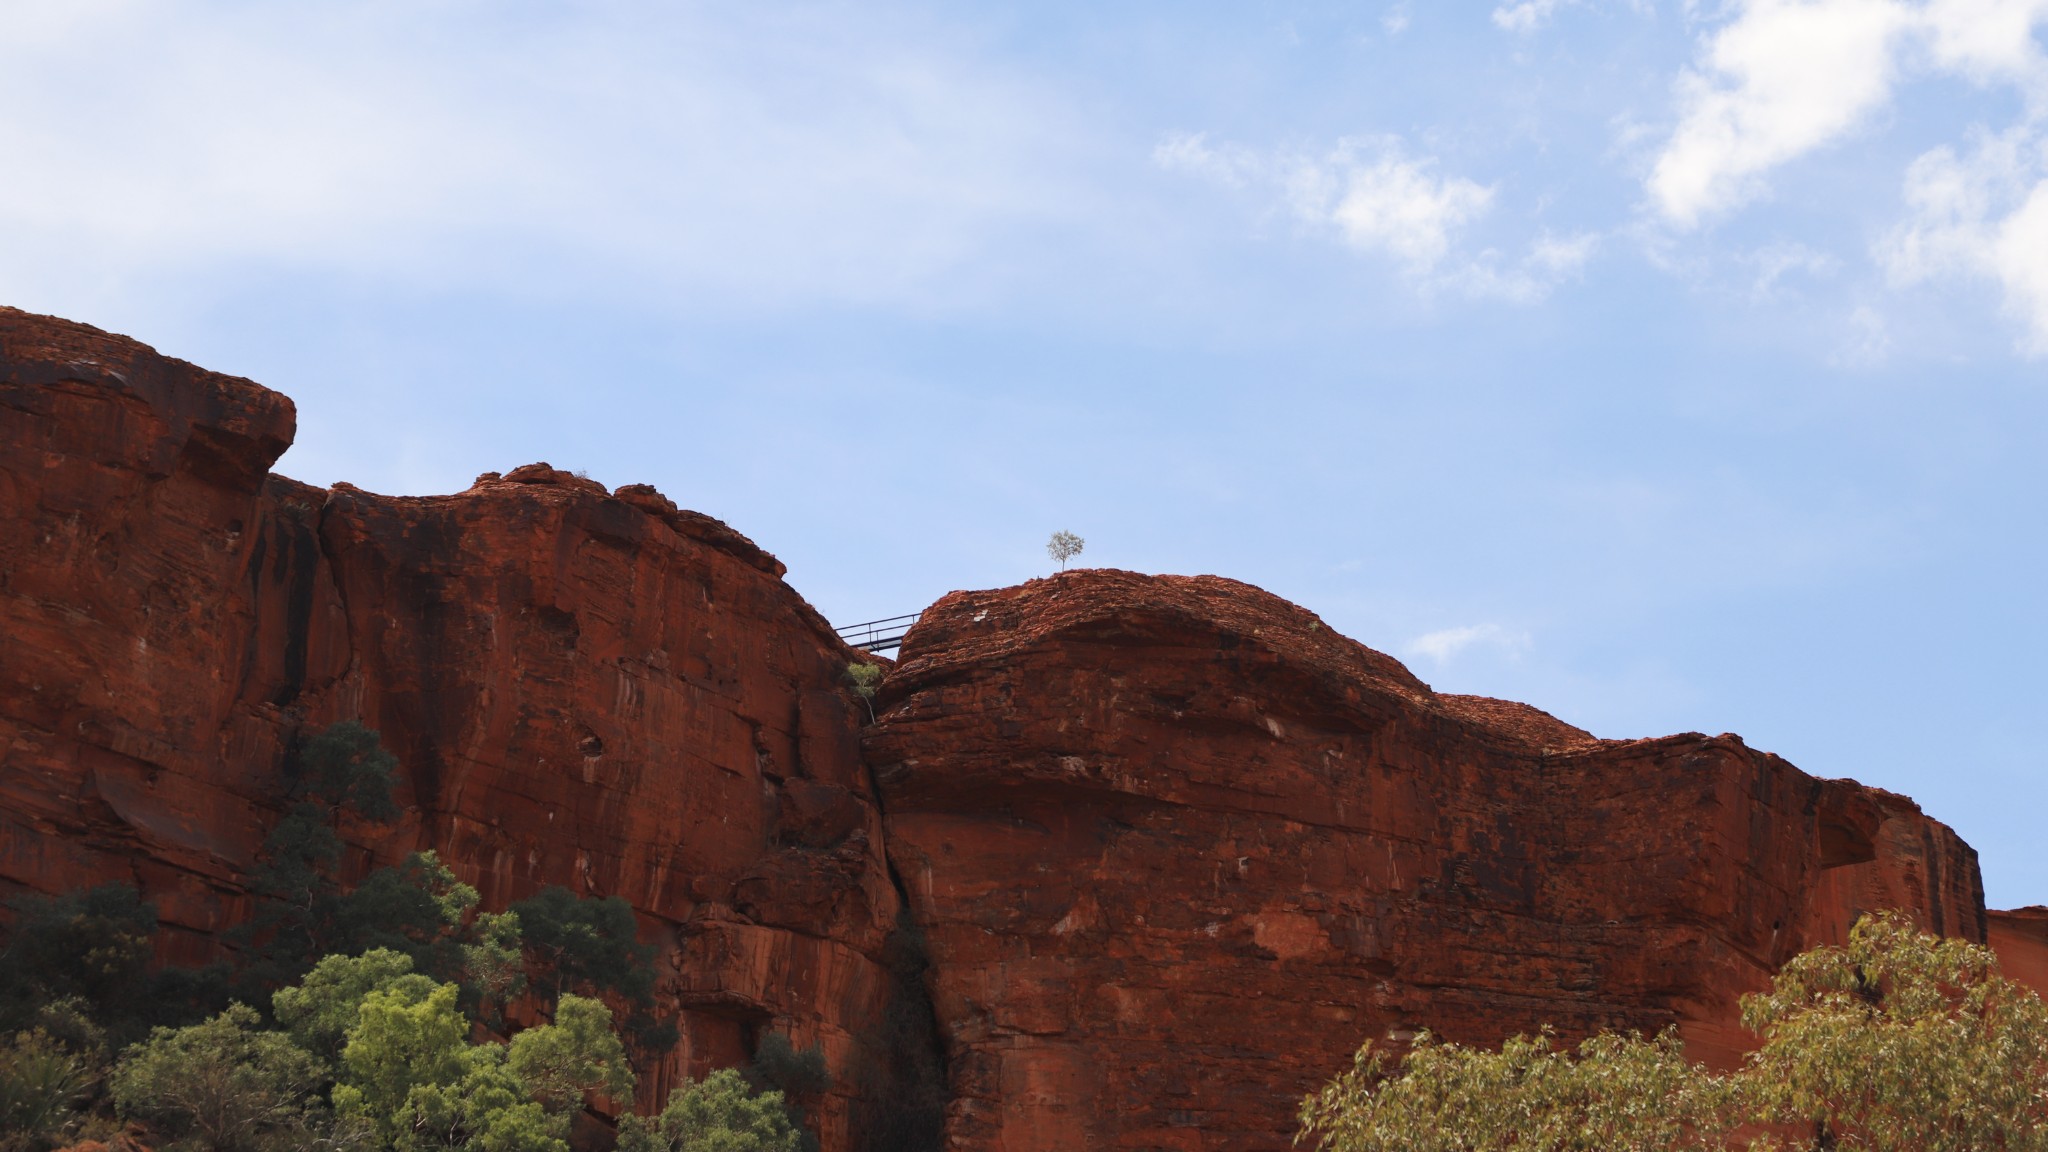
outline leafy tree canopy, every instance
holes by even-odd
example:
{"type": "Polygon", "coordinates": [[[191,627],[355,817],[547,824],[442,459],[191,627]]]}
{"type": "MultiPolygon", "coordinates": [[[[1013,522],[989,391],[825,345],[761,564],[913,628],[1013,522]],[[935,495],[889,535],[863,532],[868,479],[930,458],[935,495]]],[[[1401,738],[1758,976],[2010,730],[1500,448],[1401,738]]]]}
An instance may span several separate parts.
{"type": "Polygon", "coordinates": [[[508,1068],[549,1112],[565,1112],[583,1105],[587,1094],[602,1093],[624,1108],[631,1105],[635,1080],[623,1047],[613,1030],[611,1012],[602,1002],[566,993],[560,1000],[553,1023],[520,1032],[512,1038],[507,1055],[508,1068]]]}
{"type": "Polygon", "coordinates": [[[754,1093],[740,1073],[729,1069],[715,1072],[702,1081],[689,1083],[672,1093],[663,1111],[655,1118],[625,1117],[620,1121],[618,1152],[801,1152],[802,1134],[791,1118],[780,1091],[754,1093]]]}
{"type": "Polygon", "coordinates": [[[1739,1069],[1723,1076],[1685,1061],[1675,1037],[1595,1036],[1571,1055],[1553,1049],[1548,1037],[1511,1039],[1497,1053],[1422,1039],[1395,1065],[1368,1043],[1347,1071],[1302,1105],[1303,1134],[1331,1152],[1579,1152],[1583,1150],[1859,1149],[1871,1152],[2016,1152],[2048,1149],[2048,1009],[2034,993],[2001,977],[1994,954],[1982,946],[1921,934],[1896,913],[1860,919],[1846,946],[1813,949],[1787,964],[1766,993],[1744,998],[1744,1020],[1763,1042],[1739,1069]]]}
{"type": "Polygon", "coordinates": [[[379,733],[351,719],[334,724],[308,740],[296,756],[299,793],[337,817],[344,808],[374,823],[387,821],[398,815],[392,792],[399,761],[381,745],[379,733]]]}
{"type": "Polygon", "coordinates": [[[262,1031],[259,1013],[237,1003],[206,1022],[180,1029],[160,1028],[124,1055],[112,1078],[112,1096],[123,1113],[151,1122],[185,1147],[216,1152],[254,1152],[259,1149],[300,1147],[300,1137],[318,1121],[319,1105],[313,1093],[322,1078],[319,1062],[281,1033],[262,1031]]]}

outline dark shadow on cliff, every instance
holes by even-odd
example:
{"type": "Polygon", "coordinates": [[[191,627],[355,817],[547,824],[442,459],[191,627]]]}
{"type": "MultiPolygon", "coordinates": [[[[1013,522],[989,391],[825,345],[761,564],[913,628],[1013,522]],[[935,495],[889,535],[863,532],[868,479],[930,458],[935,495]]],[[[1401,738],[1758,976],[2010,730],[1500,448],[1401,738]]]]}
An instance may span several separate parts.
{"type": "Polygon", "coordinates": [[[883,959],[891,984],[878,1044],[884,1055],[865,1071],[854,1127],[861,1152],[938,1152],[942,1148],[945,1110],[948,1099],[946,1058],[925,978],[929,964],[921,931],[911,921],[907,898],[895,928],[885,945],[883,959]]]}

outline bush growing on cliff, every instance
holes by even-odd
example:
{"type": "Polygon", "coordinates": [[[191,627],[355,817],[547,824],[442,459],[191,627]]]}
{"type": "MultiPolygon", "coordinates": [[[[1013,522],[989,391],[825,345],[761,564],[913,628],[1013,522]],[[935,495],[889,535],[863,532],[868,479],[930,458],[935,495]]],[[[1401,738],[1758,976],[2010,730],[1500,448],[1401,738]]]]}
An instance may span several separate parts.
{"type": "Polygon", "coordinates": [[[1396,1065],[1367,1043],[1351,1068],[1302,1105],[1302,1136],[1333,1152],[1563,1152],[1596,1149],[1866,1149],[1870,1152],[1975,1152],[2048,1149],[2048,1009],[2034,993],[1999,976],[1995,955],[1981,946],[1921,934],[1895,913],[1859,920],[1846,947],[1817,948],[1790,961],[1767,992],[1744,999],[1744,1019],[1763,1042],[1738,1070],[1721,1076],[1684,1060],[1675,1037],[1595,1036],[1571,1055],[1553,1050],[1547,1037],[1510,1039],[1497,1053],[1422,1039],[1396,1065]]]}
{"type": "Polygon", "coordinates": [[[689,1083],[673,1092],[662,1112],[654,1118],[623,1117],[619,1127],[618,1152],[801,1152],[803,1135],[786,1108],[782,1093],[773,1090],[756,1094],[737,1071],[729,1069],[715,1072],[702,1081],[689,1083]]]}
{"type": "Polygon", "coordinates": [[[565,992],[574,989],[594,995],[615,994],[635,1010],[626,1022],[628,1031],[641,1046],[657,1050],[675,1044],[675,1026],[652,1019],[654,947],[637,942],[637,921],[630,905],[622,897],[580,898],[565,888],[550,885],[529,899],[512,903],[509,911],[515,916],[526,959],[528,985],[544,1004],[551,1005],[565,992]]]}
{"type": "Polygon", "coordinates": [[[132,884],[114,883],[52,897],[27,897],[13,901],[14,918],[5,949],[0,951],[0,1033],[35,1028],[53,1005],[65,1005],[117,1044],[139,1037],[157,1023],[181,1023],[204,1015],[225,1003],[225,969],[152,968],[153,941],[158,925],[156,910],[132,884]]]}
{"type": "Polygon", "coordinates": [[[848,664],[845,675],[852,687],[853,692],[862,700],[867,709],[872,724],[876,719],[873,703],[887,672],[881,665],[868,662],[856,662],[848,664]]]}

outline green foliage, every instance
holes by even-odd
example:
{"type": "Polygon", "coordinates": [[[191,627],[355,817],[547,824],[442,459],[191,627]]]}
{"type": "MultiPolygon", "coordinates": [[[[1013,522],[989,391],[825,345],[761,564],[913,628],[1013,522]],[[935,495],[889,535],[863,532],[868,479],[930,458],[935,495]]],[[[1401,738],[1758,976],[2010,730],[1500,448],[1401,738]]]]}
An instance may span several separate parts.
{"type": "MultiPolygon", "coordinates": [[[[345,820],[389,818],[393,760],[361,725],[343,723],[310,740],[295,761],[297,801],[273,830],[249,882],[258,911],[240,933],[243,987],[264,992],[280,1028],[267,1031],[258,1012],[239,1003],[190,1027],[160,1027],[126,1051],[105,1083],[121,1115],[149,1124],[168,1149],[475,1149],[481,1152],[565,1152],[570,1118],[593,1092],[630,1104],[635,1079],[606,1006],[571,989],[619,995],[643,1010],[652,1006],[652,948],[636,942],[633,910],[621,899],[583,900],[554,888],[525,903],[531,922],[514,912],[477,914],[478,895],[428,851],[372,873],[351,891],[340,884],[345,820]],[[529,964],[555,1021],[514,1035],[510,1044],[471,1043],[470,1007],[496,1012],[526,988],[529,964]]],[[[0,1152],[41,1152],[55,1140],[114,1122],[91,1111],[105,1061],[103,1022],[134,1030],[224,989],[223,970],[150,972],[156,916],[132,886],[114,885],[57,898],[21,900],[0,964],[0,1037],[0,1105],[0,1152]]],[[[642,1017],[643,1033],[667,1044],[659,1029],[642,1017]]]]}
{"type": "MultiPolygon", "coordinates": [[[[469,1022],[457,1010],[458,989],[452,984],[434,985],[423,994],[403,978],[364,996],[342,1055],[342,1075],[332,1094],[337,1115],[370,1126],[384,1146],[403,1152],[461,1148],[503,1152],[566,1152],[567,1116],[551,1114],[534,1096],[533,1088],[508,1064],[506,1048],[494,1044],[468,1045],[469,1022]]],[[[543,1042],[541,1048],[575,1047],[543,1042]]],[[[571,1061],[568,1073],[584,1070],[571,1061]]],[[[600,1046],[584,1037],[587,1048],[600,1046]]]]}
{"type": "Polygon", "coordinates": [[[343,851],[340,839],[318,806],[308,803],[294,806],[268,834],[258,865],[249,874],[246,882],[255,902],[252,917],[234,931],[231,937],[241,944],[245,962],[241,976],[245,989],[276,987],[294,979],[335,942],[343,890],[333,876],[343,851]]]}
{"type": "Polygon", "coordinates": [[[342,721],[309,739],[293,760],[296,801],[267,836],[258,866],[249,873],[248,885],[257,902],[253,917],[235,933],[246,957],[239,986],[249,996],[292,982],[321,956],[389,946],[410,953],[425,971],[452,974],[460,968],[459,946],[446,943],[449,904],[466,894],[471,907],[476,893],[456,881],[431,853],[413,855],[397,868],[374,871],[353,893],[344,891],[337,877],[343,849],[338,827],[348,816],[382,822],[397,815],[391,792],[397,760],[380,745],[377,733],[354,721],[342,721]]]}
{"type": "Polygon", "coordinates": [[[1685,1062],[1674,1034],[1649,1041],[1605,1035],[1585,1041],[1574,1057],[1553,1048],[1549,1036],[1509,1039],[1498,1053],[1441,1043],[1424,1033],[1401,1062],[1399,1075],[1388,1076],[1385,1054],[1362,1047],[1352,1067],[1304,1104],[1301,1123],[1333,1152],[1592,1152],[1643,1152],[1718,1147],[1720,1098],[1709,1077],[1685,1062]]]}
{"type": "MultiPolygon", "coordinates": [[[[428,1152],[439,1149],[468,1149],[477,1152],[567,1152],[568,1117],[552,1115],[530,1096],[526,1086],[505,1066],[505,1049],[496,1045],[480,1045],[461,1052],[462,1074],[451,1082],[422,1083],[409,1092],[394,1120],[397,1131],[391,1146],[398,1152],[428,1152]]],[[[338,1102],[344,1089],[336,1088],[338,1102]]]]}
{"type": "Polygon", "coordinates": [[[379,733],[351,720],[338,722],[308,740],[295,759],[299,794],[324,807],[331,818],[347,810],[365,819],[384,823],[398,814],[391,796],[398,760],[381,745],[379,733]]]}
{"type": "Polygon", "coordinates": [[[781,1091],[788,1096],[804,1096],[821,1094],[831,1087],[831,1076],[822,1048],[816,1045],[802,1050],[795,1049],[787,1036],[781,1033],[770,1033],[760,1041],[749,1069],[750,1077],[766,1087],[781,1091]]]}
{"type": "Polygon", "coordinates": [[[577,990],[589,995],[616,994],[633,1008],[625,1029],[642,1046],[659,1049],[674,1045],[676,1034],[672,1024],[656,1023],[649,1014],[652,1004],[654,947],[636,941],[637,925],[631,906],[621,897],[580,898],[566,888],[552,885],[528,899],[512,904],[525,954],[528,986],[550,1008],[566,991],[577,990]]]}
{"type": "Polygon", "coordinates": [[[687,1083],[672,1094],[662,1112],[656,1118],[625,1117],[620,1121],[618,1152],[801,1152],[802,1134],[787,1111],[781,1092],[754,1093],[739,1073],[729,1069],[716,1072],[700,1082],[687,1083]]]}
{"type": "Polygon", "coordinates": [[[524,953],[520,921],[515,912],[478,915],[470,926],[468,941],[462,945],[464,985],[475,990],[481,1012],[487,1020],[497,1021],[503,1007],[525,989],[524,953]]]}
{"type": "Polygon", "coordinates": [[[157,914],[132,884],[112,883],[55,897],[28,897],[13,901],[15,916],[6,949],[0,952],[0,1027],[10,1031],[32,1027],[34,1018],[48,1006],[68,1002],[96,1026],[122,1040],[142,1035],[152,1024],[184,1022],[218,1005],[223,976],[219,971],[172,968],[150,971],[157,914]]]}
{"type": "Polygon", "coordinates": [[[1788,962],[1767,993],[1744,998],[1744,1023],[1765,1040],[1745,1071],[1744,1081],[1756,1119],[1813,1130],[1819,1139],[1876,1152],[1973,1152],[1988,1149],[2048,1149],[2048,1010],[2034,993],[2000,976],[1995,955],[1981,946],[1922,935],[1898,915],[1878,915],[1859,922],[1845,947],[1816,948],[1788,962]]]}
{"type": "Polygon", "coordinates": [[[93,1053],[76,1051],[40,1029],[17,1034],[0,1048],[0,1152],[42,1152],[62,1141],[84,1118],[79,1108],[92,1097],[99,1072],[93,1053]]]}
{"type": "Polygon", "coordinates": [[[771,1033],[760,1040],[746,1076],[756,1087],[781,1091],[792,1120],[802,1131],[804,1152],[815,1152],[817,1142],[810,1126],[804,1101],[820,1096],[831,1087],[832,1079],[822,1048],[818,1044],[802,1050],[796,1049],[787,1036],[781,1033],[771,1033]]]}
{"type": "Polygon", "coordinates": [[[1395,1069],[1368,1043],[1349,1070],[1302,1105],[1303,1136],[1334,1152],[1591,1152],[1596,1149],[1859,1149],[1871,1152],[2041,1152],[2048,1149],[2048,1009],[2034,993],[2000,977],[1994,955],[1982,946],[1920,934],[1895,913],[1859,920],[1846,947],[1817,948],[1788,963],[1768,993],[1744,998],[1744,1020],[1763,1042],[1738,1070],[1722,1076],[1685,1061],[1671,1033],[1652,1040],[1604,1035],[1586,1041],[1574,1056],[1552,1050],[1548,1037],[1511,1039],[1496,1053],[1421,1039],[1395,1069]]]}
{"type": "Polygon", "coordinates": [[[868,710],[871,722],[875,720],[873,703],[886,674],[885,668],[881,665],[869,662],[853,662],[846,667],[845,676],[851,684],[853,692],[862,699],[868,710]]]}
{"type": "Polygon", "coordinates": [[[320,1118],[314,1091],[321,1079],[320,1063],[282,1034],[260,1030],[261,1017],[252,1009],[237,1003],[208,1021],[181,1029],[162,1028],[124,1054],[112,1078],[112,1096],[124,1115],[144,1119],[178,1140],[176,1147],[225,1152],[298,1147],[320,1118]]]}
{"type": "Polygon", "coordinates": [[[531,898],[511,904],[527,952],[532,989],[551,1005],[567,989],[614,991],[637,1003],[651,1002],[653,947],[636,942],[637,925],[630,905],[618,896],[595,899],[579,898],[566,888],[551,885],[531,898]]]}
{"type": "Polygon", "coordinates": [[[339,1058],[349,1031],[355,1027],[362,1002],[372,993],[396,989],[399,996],[411,1002],[425,999],[436,985],[432,979],[414,972],[411,957],[391,949],[375,949],[358,956],[331,955],[320,960],[299,985],[278,990],[273,999],[275,1018],[287,1028],[295,1043],[329,1062],[339,1058]]]}
{"type": "Polygon", "coordinates": [[[334,1103],[339,1113],[363,1118],[378,1128],[385,1141],[394,1143],[406,1129],[407,1102],[414,1089],[423,1086],[446,1087],[458,1083],[471,1068],[466,1056],[469,1023],[456,1008],[458,990],[454,984],[433,985],[422,994],[416,985],[393,984],[364,995],[342,1053],[342,1082],[334,1091],[334,1103]]]}
{"type": "Polygon", "coordinates": [[[600,1001],[569,994],[562,995],[553,1023],[523,1031],[511,1039],[507,1059],[508,1067],[549,1112],[565,1112],[581,1106],[587,1094],[602,1093],[623,1107],[630,1107],[635,1080],[623,1047],[613,1030],[610,1010],[600,1001]]]}
{"type": "Polygon", "coordinates": [[[418,970],[442,979],[460,978],[467,961],[461,936],[466,920],[480,900],[475,889],[459,881],[432,851],[412,853],[399,865],[374,871],[339,902],[336,951],[352,953],[383,947],[408,954],[418,970]]]}

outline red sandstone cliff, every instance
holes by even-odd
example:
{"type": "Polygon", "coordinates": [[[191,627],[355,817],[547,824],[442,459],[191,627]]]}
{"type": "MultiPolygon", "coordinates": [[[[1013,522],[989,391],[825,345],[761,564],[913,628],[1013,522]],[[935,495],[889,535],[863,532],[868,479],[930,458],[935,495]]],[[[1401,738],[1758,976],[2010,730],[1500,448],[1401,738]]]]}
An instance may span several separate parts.
{"type": "MultiPolygon", "coordinates": [[[[251,382],[209,373],[88,327],[0,309],[0,896],[132,878],[160,903],[179,959],[208,954],[211,934],[247,913],[240,881],[283,801],[282,757],[294,736],[346,717],[377,727],[402,762],[407,818],[392,829],[359,829],[357,868],[432,846],[496,908],[550,883],[630,900],[663,953],[659,1000],[679,1020],[684,1040],[642,1096],[658,1102],[678,1072],[741,1062],[750,1033],[770,1026],[822,1045],[849,1089],[890,983],[875,961],[897,914],[852,704],[838,680],[850,655],[823,619],[780,579],[782,566],[737,533],[637,485],[616,492],[542,465],[484,478],[464,494],[420,499],[382,498],[343,484],[328,492],[267,474],[294,434],[291,402],[251,382]]],[[[845,1092],[826,1107],[826,1148],[845,1148],[845,1092]]]]}
{"type": "Polygon", "coordinates": [[[1988,941],[1998,954],[2004,974],[2028,985],[2044,996],[2048,996],[2048,907],[2036,905],[2009,911],[1993,911],[1988,914],[1988,941]]]}
{"type": "Polygon", "coordinates": [[[952,1147],[964,1149],[1285,1149],[1297,1103],[1368,1037],[1401,1040],[1421,1028],[1475,1043],[1551,1024],[1569,1037],[1601,1028],[1682,1028],[1697,1055],[1726,1061],[1739,1047],[1734,1000],[1800,949],[1840,938],[1860,910],[1899,906],[1933,929],[1982,941],[1985,931],[1975,853],[1906,800],[1843,781],[1817,780],[1731,736],[1604,742],[1523,705],[1435,694],[1393,660],[1334,633],[1308,612],[1239,582],[1094,570],[940,600],[908,636],[867,749],[885,803],[887,844],[931,951],[936,1009],[953,1061],[952,1147]]]}
{"type": "MultiPolygon", "coordinates": [[[[629,899],[662,952],[660,997],[684,1038],[641,1098],[656,1101],[679,1072],[739,1061],[761,1027],[824,1044],[841,1081],[824,1114],[824,1152],[848,1150],[854,1073],[891,1043],[892,861],[933,964],[927,981],[951,1065],[950,1143],[959,1150],[1285,1149],[1298,1097],[1342,1066],[1359,1041],[1429,1027],[1457,1039],[1487,1041],[1517,1030],[1680,1026],[1700,1054],[1725,1060],[1741,1047],[1733,999],[1798,949],[1839,938],[1858,911],[1897,906],[1951,935],[1987,937],[1974,853],[1903,798],[1806,774],[1729,736],[1603,742],[1524,705],[1433,693],[1393,660],[1334,634],[1309,613],[1240,583],[1092,571],[941,600],[912,634],[866,742],[839,677],[850,655],[767,555],[736,532],[635,485],[617,491],[535,464],[450,496],[405,499],[310,487],[267,473],[294,431],[289,400],[89,328],[0,308],[0,895],[132,878],[161,903],[177,958],[199,958],[247,908],[240,880],[282,802],[284,752],[297,735],[345,717],[378,727],[403,763],[404,820],[355,834],[355,868],[433,846],[496,907],[552,882],[629,899]]],[[[2048,982],[2048,935],[2027,911],[1993,915],[1988,930],[2017,976],[2048,982]]]]}

